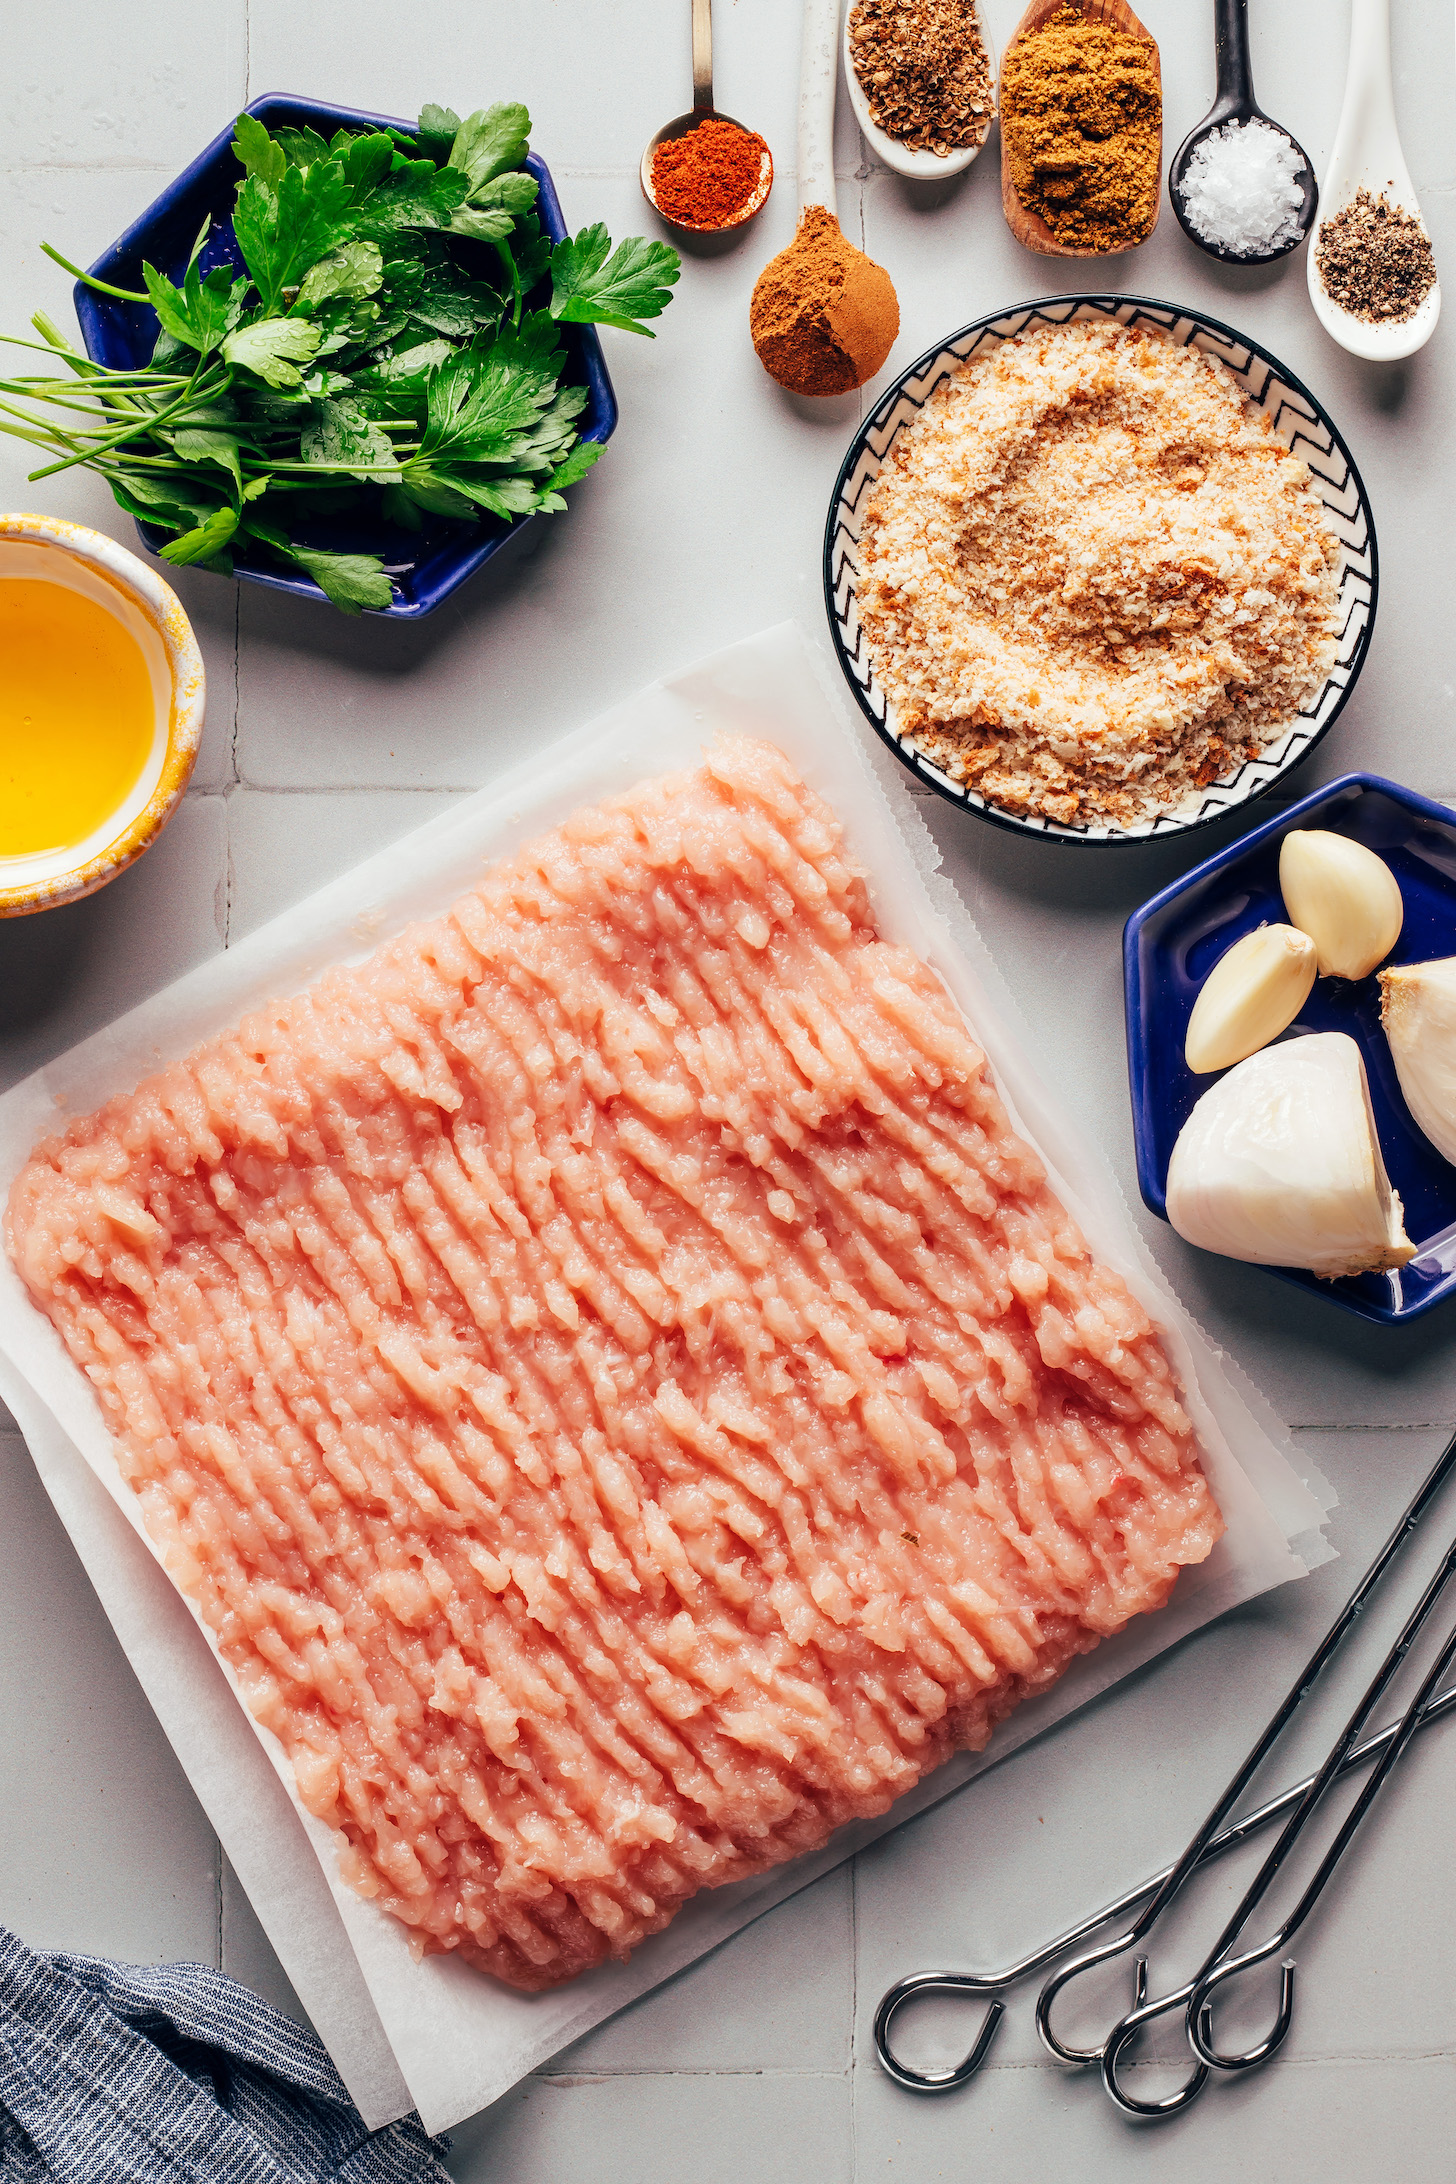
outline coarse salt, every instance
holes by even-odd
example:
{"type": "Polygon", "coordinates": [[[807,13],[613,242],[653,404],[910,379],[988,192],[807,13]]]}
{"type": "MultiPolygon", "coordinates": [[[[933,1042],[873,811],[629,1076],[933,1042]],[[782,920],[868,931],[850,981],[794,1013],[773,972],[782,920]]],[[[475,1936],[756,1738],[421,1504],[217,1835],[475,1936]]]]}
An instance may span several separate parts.
{"type": "Polygon", "coordinates": [[[1179,192],[1190,224],[1203,240],[1233,255],[1247,257],[1264,254],[1295,242],[1299,237],[1303,199],[1300,181],[1304,166],[1287,135],[1262,120],[1220,126],[1198,144],[1189,160],[1179,192]]]}

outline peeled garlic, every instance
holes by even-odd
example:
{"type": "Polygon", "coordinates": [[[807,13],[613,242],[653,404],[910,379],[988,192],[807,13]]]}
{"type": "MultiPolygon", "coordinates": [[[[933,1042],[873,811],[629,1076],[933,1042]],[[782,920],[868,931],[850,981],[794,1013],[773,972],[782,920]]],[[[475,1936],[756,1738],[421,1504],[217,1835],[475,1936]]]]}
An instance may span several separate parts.
{"type": "Polygon", "coordinates": [[[1318,967],[1313,940],[1289,925],[1265,925],[1237,940],[1214,965],[1197,997],[1188,1026],[1184,1052],[1188,1068],[1197,1075],[1222,1070],[1246,1058],[1283,1032],[1295,1019],[1313,987],[1318,967]]]}
{"type": "Polygon", "coordinates": [[[1283,839],[1279,864],[1280,887],[1291,922],[1315,942],[1320,975],[1363,978],[1389,953],[1400,933],[1403,920],[1403,901],[1395,877],[1382,859],[1360,843],[1334,832],[1296,829],[1283,839]]]}
{"type": "Polygon", "coordinates": [[[1267,1047],[1234,1067],[1200,1098],[1175,1144],[1167,1182],[1167,1215],[1174,1228],[1191,1244],[1255,1264],[1308,1268],[1325,1278],[1402,1266],[1416,1250],[1404,1234],[1402,1201],[1389,1184],[1379,1149],[1362,1058],[1357,1044],[1346,1034],[1322,1032],[1267,1047]]]}
{"type": "Polygon", "coordinates": [[[1401,967],[1381,973],[1382,1018],[1404,1098],[1417,1124],[1448,1161],[1456,1162],[1456,957],[1401,967]]]}

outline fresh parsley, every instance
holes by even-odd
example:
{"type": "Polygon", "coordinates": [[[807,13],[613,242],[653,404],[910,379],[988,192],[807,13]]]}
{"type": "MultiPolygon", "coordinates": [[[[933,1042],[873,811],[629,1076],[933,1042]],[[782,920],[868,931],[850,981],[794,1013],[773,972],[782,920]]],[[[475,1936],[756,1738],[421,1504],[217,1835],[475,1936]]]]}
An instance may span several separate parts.
{"type": "MultiPolygon", "coordinates": [[[[646,335],[671,298],[681,263],[668,245],[633,237],[614,248],[600,223],[552,247],[540,224],[537,180],[525,169],[531,120],[523,105],[502,102],[461,119],[447,107],[425,106],[415,132],[268,130],[252,115],[239,115],[233,146],[242,172],[229,230],[201,229],[180,282],[146,263],[143,292],[89,285],[155,312],[159,329],[150,363],[133,371],[107,371],[85,358],[40,314],[31,323],[69,376],[0,379],[0,430],[30,440],[48,457],[32,478],[81,464],[105,475],[121,508],[170,536],[161,553],[171,563],[231,572],[234,554],[264,554],[307,573],[344,613],[388,606],[393,592],[380,555],[337,551],[320,542],[331,522],[419,531],[430,517],[472,522],[556,511],[603,450],[577,432],[588,391],[571,380],[563,328],[593,322],[646,335]]],[[[82,280],[90,280],[46,244],[46,252],[82,280]]]]}

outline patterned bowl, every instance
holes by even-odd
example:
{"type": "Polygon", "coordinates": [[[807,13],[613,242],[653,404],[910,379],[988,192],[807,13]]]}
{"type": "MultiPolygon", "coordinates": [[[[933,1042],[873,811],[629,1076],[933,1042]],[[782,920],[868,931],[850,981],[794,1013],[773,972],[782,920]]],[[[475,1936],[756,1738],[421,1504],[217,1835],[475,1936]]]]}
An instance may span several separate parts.
{"type": "Polygon", "coordinates": [[[849,447],[831,498],[824,548],[824,591],[833,644],[850,688],[875,730],[919,782],[997,826],[1070,845],[1105,846],[1190,832],[1258,799],[1303,759],[1333,724],[1354,686],[1368,650],[1378,591],[1378,555],[1373,519],[1364,486],[1344,440],[1314,397],[1288,369],[1257,344],[1219,322],[1164,302],[1140,297],[1068,295],[1025,303],[975,321],[921,357],[888,389],[849,447]],[[1152,324],[1214,356],[1231,370],[1249,399],[1268,414],[1278,435],[1307,462],[1339,547],[1340,638],[1337,662],[1320,690],[1261,755],[1204,790],[1195,808],[1123,828],[1110,823],[1065,824],[1002,810],[945,773],[895,727],[869,660],[857,608],[857,551],[864,505],[897,436],[918,414],[932,392],[963,360],[987,353],[1026,329],[1099,319],[1132,326],[1152,324]]]}
{"type": "Polygon", "coordinates": [[[0,516],[0,578],[38,579],[78,592],[106,610],[134,637],[145,659],[153,695],[154,723],[151,750],[139,776],[117,809],[83,842],[63,848],[0,858],[0,918],[31,914],[91,894],[119,875],[151,846],[177,808],[194,768],[204,720],[205,674],[192,628],[176,595],[156,571],[105,535],[58,518],[35,514],[4,514],[0,516]]]}

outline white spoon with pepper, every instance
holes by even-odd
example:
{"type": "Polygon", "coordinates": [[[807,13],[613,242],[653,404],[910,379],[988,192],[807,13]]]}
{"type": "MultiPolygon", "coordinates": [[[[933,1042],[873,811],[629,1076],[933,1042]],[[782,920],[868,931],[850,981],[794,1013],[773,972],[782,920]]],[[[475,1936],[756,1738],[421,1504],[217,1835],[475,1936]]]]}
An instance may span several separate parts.
{"type": "Polygon", "coordinates": [[[1429,261],[1430,284],[1421,295],[1421,241],[1425,233],[1419,202],[1404,159],[1396,125],[1391,64],[1389,0],[1352,0],[1351,40],[1346,93],[1307,261],[1309,293],[1316,314],[1331,337],[1352,354],[1370,361],[1393,362],[1413,354],[1430,338],[1440,314],[1440,286],[1429,261]],[[1335,256],[1348,238],[1352,279],[1342,279],[1335,256]],[[1378,210],[1382,200],[1406,221],[1393,223],[1378,210]],[[1330,281],[1355,305],[1351,308],[1330,291],[1330,281]],[[1420,234],[1414,236],[1408,222],[1418,223],[1420,234]]]}

